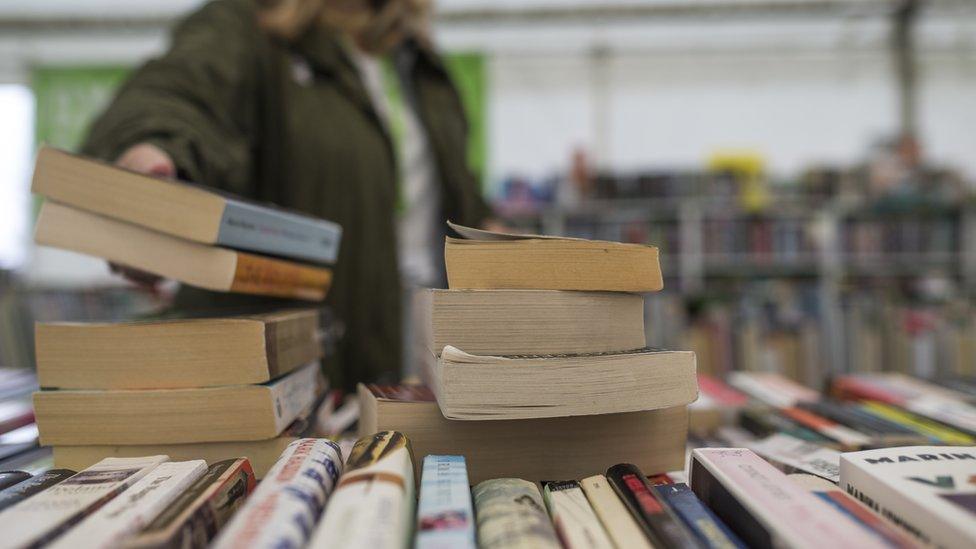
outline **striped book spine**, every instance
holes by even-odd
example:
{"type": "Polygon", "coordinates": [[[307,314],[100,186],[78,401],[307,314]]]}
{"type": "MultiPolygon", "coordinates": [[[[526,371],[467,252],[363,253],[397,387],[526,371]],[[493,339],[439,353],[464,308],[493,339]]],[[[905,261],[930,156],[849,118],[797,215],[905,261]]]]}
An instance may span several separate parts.
{"type": "Polygon", "coordinates": [[[417,516],[417,528],[414,548],[421,549],[476,548],[473,511],[465,458],[461,456],[428,455],[424,458],[417,516]]]}

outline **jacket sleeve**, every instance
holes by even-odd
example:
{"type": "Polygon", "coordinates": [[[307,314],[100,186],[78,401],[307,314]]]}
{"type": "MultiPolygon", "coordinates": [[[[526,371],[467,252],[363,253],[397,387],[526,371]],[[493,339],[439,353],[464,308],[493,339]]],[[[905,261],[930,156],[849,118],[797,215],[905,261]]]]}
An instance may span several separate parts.
{"type": "Polygon", "coordinates": [[[94,123],[82,148],[82,153],[113,161],[129,147],[140,142],[149,142],[166,151],[173,159],[180,176],[188,180],[248,195],[255,137],[255,105],[257,90],[257,66],[256,43],[262,39],[253,7],[249,2],[234,0],[219,0],[206,5],[183,21],[173,31],[170,49],[160,58],[149,61],[129,78],[107,109],[94,123]]]}

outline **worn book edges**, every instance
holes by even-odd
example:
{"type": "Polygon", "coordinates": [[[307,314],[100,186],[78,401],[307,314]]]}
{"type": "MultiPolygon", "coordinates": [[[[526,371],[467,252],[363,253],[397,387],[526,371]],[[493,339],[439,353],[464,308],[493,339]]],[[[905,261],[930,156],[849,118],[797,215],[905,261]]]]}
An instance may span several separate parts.
{"type": "Polygon", "coordinates": [[[867,506],[875,513],[899,527],[920,542],[944,547],[973,547],[976,542],[976,447],[915,446],[891,448],[841,454],[840,463],[840,487],[867,506]]]}
{"type": "Polygon", "coordinates": [[[157,516],[174,500],[206,471],[206,464],[201,460],[183,462],[168,462],[160,464],[111,501],[89,516],[49,546],[53,549],[75,549],[79,547],[99,547],[108,548],[117,547],[126,539],[140,530],[157,516]]]}
{"type": "Polygon", "coordinates": [[[581,487],[588,501],[610,537],[616,546],[637,549],[652,549],[650,542],[608,482],[605,476],[601,474],[585,478],[580,481],[581,487]]]}
{"type": "Polygon", "coordinates": [[[545,483],[543,491],[544,500],[559,538],[566,549],[614,549],[614,545],[602,524],[592,508],[577,481],[553,481],[545,483]]]}
{"type": "Polygon", "coordinates": [[[694,353],[689,351],[669,351],[645,348],[627,352],[531,356],[495,356],[473,355],[451,346],[446,346],[439,357],[429,354],[427,373],[443,414],[447,419],[466,420],[490,420],[558,417],[642,411],[687,405],[697,399],[696,363],[694,353]]]}
{"type": "Polygon", "coordinates": [[[675,548],[698,548],[699,544],[691,532],[687,530],[678,518],[654,496],[651,486],[643,472],[636,465],[623,463],[614,466],[607,470],[606,476],[609,483],[654,545],[675,548]]]}
{"type": "Polygon", "coordinates": [[[309,549],[337,548],[350,549],[408,548],[413,538],[415,486],[412,452],[409,441],[401,432],[383,431],[358,439],[348,457],[343,474],[329,503],[324,516],[317,527],[308,546],[309,549]]]}
{"type": "Polygon", "coordinates": [[[75,155],[49,147],[42,147],[37,155],[31,191],[74,207],[142,226],[180,238],[207,244],[296,258],[312,262],[333,263],[337,257],[342,231],[338,224],[266,204],[260,204],[211,189],[131,171],[93,159],[75,155]]]}
{"type": "Polygon", "coordinates": [[[474,516],[471,499],[470,488],[464,455],[427,455],[424,459],[419,493],[414,549],[473,549],[477,547],[474,525],[474,516]]]}
{"type": "Polygon", "coordinates": [[[746,545],[698,499],[686,483],[667,483],[653,485],[652,489],[656,497],[678,517],[703,546],[712,549],[746,549],[746,545]]]}
{"type": "Polygon", "coordinates": [[[358,393],[361,404],[360,437],[382,430],[395,430],[403,433],[410,439],[415,455],[444,454],[464,455],[467,459],[468,476],[472,484],[489,479],[522,475],[533,479],[581,478],[605,467],[607,454],[632,462],[647,470],[674,470],[683,467],[685,457],[687,414],[686,407],[679,406],[653,411],[520,420],[478,421],[454,421],[445,419],[429,389],[416,386],[371,386],[359,385],[358,393]]]}
{"type": "Polygon", "coordinates": [[[478,541],[480,549],[505,549],[513,547],[531,547],[535,549],[560,549],[561,545],[544,506],[537,485],[530,481],[514,478],[501,478],[480,482],[472,488],[472,495],[475,507],[478,532],[478,541]]]}
{"type": "Polygon", "coordinates": [[[447,344],[475,355],[535,355],[626,351],[645,347],[643,296],[637,294],[605,292],[580,292],[537,290],[426,290],[421,297],[423,345],[438,356],[447,344]]]}
{"type": "Polygon", "coordinates": [[[209,466],[206,471],[194,484],[184,491],[164,510],[136,535],[126,540],[123,546],[127,549],[172,549],[190,547],[205,547],[229,520],[253,491],[256,484],[255,476],[246,457],[220,461],[209,466]]]}
{"type": "Polygon", "coordinates": [[[446,237],[445,258],[449,288],[454,289],[530,289],[641,292],[659,291],[664,288],[657,248],[647,245],[535,235],[519,235],[479,230],[448,223],[462,238],[446,237]]]}
{"type": "Polygon", "coordinates": [[[76,471],[68,469],[51,469],[0,491],[0,511],[1,511],[42,491],[76,474],[76,471]]]}
{"type": "Polygon", "coordinates": [[[212,291],[231,292],[316,301],[324,300],[331,283],[332,273],[329,269],[197,243],[50,201],[45,201],[38,217],[35,235],[36,243],[103,258],[110,261],[212,291]]]}
{"type": "Polygon", "coordinates": [[[335,485],[343,466],[340,448],[331,440],[305,438],[292,442],[269,473],[230,521],[218,535],[211,546],[215,549],[235,549],[241,547],[302,547],[307,543],[310,533],[335,485]]]}
{"type": "Polygon", "coordinates": [[[852,549],[882,548],[887,546],[871,534],[864,531],[843,514],[791,481],[781,472],[749,450],[741,448],[706,448],[693,450],[690,474],[690,486],[701,501],[707,506],[742,540],[750,547],[767,548],[781,547],[812,548],[826,547],[852,549]]]}
{"type": "Polygon", "coordinates": [[[83,519],[96,511],[145,476],[157,466],[168,460],[167,456],[151,456],[139,458],[108,458],[34,496],[12,506],[0,513],[0,528],[5,546],[15,548],[44,545],[54,540],[83,519]]]}
{"type": "Polygon", "coordinates": [[[41,385],[46,388],[77,389],[148,389],[189,388],[264,383],[320,358],[323,350],[318,341],[318,310],[298,309],[246,316],[105,323],[40,322],[34,327],[38,377],[41,385]]]}
{"type": "Polygon", "coordinates": [[[161,444],[261,440],[276,437],[316,399],[318,363],[313,363],[271,382],[261,385],[244,385],[191,389],[128,390],[104,391],[76,390],[41,391],[34,394],[34,402],[41,442],[45,445],[106,445],[161,444]]]}

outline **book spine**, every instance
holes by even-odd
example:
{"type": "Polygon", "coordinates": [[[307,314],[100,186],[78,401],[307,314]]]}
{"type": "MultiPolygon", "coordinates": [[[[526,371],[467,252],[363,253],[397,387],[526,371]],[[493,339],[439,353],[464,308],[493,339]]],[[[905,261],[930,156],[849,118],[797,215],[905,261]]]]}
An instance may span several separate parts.
{"type": "Polygon", "coordinates": [[[763,522],[758,519],[729,489],[696,455],[692,460],[690,467],[690,486],[692,490],[702,503],[711,510],[727,525],[750,547],[765,549],[773,548],[774,535],[763,522]]]}
{"type": "Polygon", "coordinates": [[[274,402],[275,433],[281,433],[297,418],[302,414],[303,410],[315,401],[317,388],[317,378],[319,370],[319,362],[314,362],[276,381],[269,384],[274,402]]]}
{"type": "Polygon", "coordinates": [[[93,547],[114,547],[120,545],[125,538],[137,532],[155,517],[183,491],[202,475],[206,469],[206,463],[200,460],[181,462],[167,462],[156,467],[141,479],[59,538],[49,546],[55,549],[69,549],[82,546],[93,547]]]}
{"type": "Polygon", "coordinates": [[[232,248],[242,249],[323,263],[334,263],[337,258],[343,229],[337,223],[294,214],[230,199],[226,200],[218,231],[217,244],[232,248]]]}
{"type": "Polygon", "coordinates": [[[656,496],[673,511],[705,546],[711,548],[736,549],[745,549],[746,545],[723,523],[706,507],[698,499],[687,484],[682,483],[657,485],[653,488],[656,496]]]}
{"type": "Polygon", "coordinates": [[[63,481],[76,473],[75,471],[64,469],[53,469],[37,475],[23,482],[3,490],[0,494],[0,511],[1,511],[63,481]]]}
{"type": "Polygon", "coordinates": [[[247,458],[220,461],[210,466],[205,474],[183,493],[136,536],[126,542],[125,549],[174,548],[205,546],[229,520],[253,491],[256,484],[255,475],[247,458]]]}
{"type": "Polygon", "coordinates": [[[332,273],[329,269],[304,265],[245,253],[237,253],[235,273],[229,290],[235,292],[314,301],[320,301],[324,299],[331,285],[332,273]]]}
{"type": "Polygon", "coordinates": [[[211,545],[216,549],[227,549],[241,547],[291,547],[304,545],[338,478],[342,468],[342,460],[338,445],[326,439],[298,439],[289,445],[261,483],[228,525],[220,533],[211,545]]]}
{"type": "Polygon", "coordinates": [[[399,548],[407,546],[412,539],[414,504],[414,489],[413,466],[409,442],[400,432],[383,431],[358,439],[347,459],[346,468],[329,503],[328,510],[316,529],[309,545],[310,549],[321,547],[368,547],[372,549],[399,548]]]}
{"type": "Polygon", "coordinates": [[[626,505],[638,523],[643,524],[648,537],[657,545],[672,547],[696,548],[701,546],[694,537],[679,521],[654,495],[650,484],[641,470],[633,464],[619,464],[610,468],[606,474],[608,481],[626,505]]]}
{"type": "Polygon", "coordinates": [[[428,455],[424,459],[418,505],[416,533],[414,547],[420,549],[476,548],[473,509],[465,460],[464,456],[448,456],[428,455]]]}
{"type": "Polygon", "coordinates": [[[916,546],[878,516],[873,514],[865,507],[839,489],[812,491],[815,495],[845,514],[853,520],[891,546],[901,549],[910,549],[916,546]]]}
{"type": "Polygon", "coordinates": [[[533,483],[525,480],[512,478],[503,478],[483,481],[475,486],[472,491],[478,529],[478,540],[480,549],[503,549],[513,547],[531,547],[535,549],[560,549],[561,545],[543,505],[537,486],[533,483]]]}
{"type": "Polygon", "coordinates": [[[584,495],[579,483],[575,481],[547,482],[544,489],[544,498],[558,536],[566,549],[613,549],[614,546],[604,528],[584,495]]]}
{"type": "Polygon", "coordinates": [[[624,547],[638,549],[651,549],[651,545],[643,531],[611,487],[604,475],[596,475],[581,479],[580,483],[585,495],[611,538],[617,547],[624,547]]]}
{"type": "Polygon", "coordinates": [[[32,474],[22,471],[2,471],[0,474],[0,490],[4,490],[8,488],[13,487],[31,478],[32,474]]]}

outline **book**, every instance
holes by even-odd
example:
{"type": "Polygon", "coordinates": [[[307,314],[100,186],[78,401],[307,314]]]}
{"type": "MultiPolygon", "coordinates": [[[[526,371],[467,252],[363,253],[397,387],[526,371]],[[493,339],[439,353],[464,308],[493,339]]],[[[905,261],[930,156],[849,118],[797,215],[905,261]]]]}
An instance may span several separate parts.
{"type": "Polygon", "coordinates": [[[33,476],[29,473],[24,471],[0,471],[0,490],[4,490],[19,484],[31,478],[33,476]]]}
{"type": "Polygon", "coordinates": [[[77,389],[148,389],[185,388],[264,383],[321,358],[322,348],[317,339],[318,314],[315,309],[272,312],[248,316],[107,323],[44,322],[36,323],[35,333],[38,379],[44,388],[77,389]]]}
{"type": "Polygon", "coordinates": [[[593,510],[577,481],[551,481],[544,484],[543,497],[558,537],[566,549],[611,549],[615,547],[599,519],[593,510]]]}
{"type": "Polygon", "coordinates": [[[269,473],[230,521],[219,533],[210,546],[216,549],[223,549],[247,547],[302,547],[308,541],[311,531],[338,479],[343,467],[342,457],[337,444],[329,440],[305,438],[292,442],[269,473]]]}
{"type": "Polygon", "coordinates": [[[798,408],[847,426],[869,437],[868,445],[872,447],[880,447],[923,444],[931,441],[929,438],[907,428],[883,419],[872,416],[856,408],[854,404],[823,400],[818,402],[806,402],[797,404],[798,408]]]}
{"type": "Polygon", "coordinates": [[[472,496],[475,508],[478,532],[478,544],[481,549],[531,548],[536,549],[561,549],[560,544],[549,517],[546,513],[537,485],[530,481],[514,478],[501,478],[482,481],[472,488],[472,496]]]}
{"type": "Polygon", "coordinates": [[[117,547],[126,539],[140,530],[157,516],[188,487],[205,473],[207,466],[202,460],[181,462],[168,462],[160,464],[131,486],[57,539],[49,546],[53,549],[98,548],[107,549],[117,547]]]}
{"type": "Polygon", "coordinates": [[[471,499],[470,486],[464,456],[454,455],[427,455],[424,459],[417,508],[416,531],[414,542],[414,549],[473,549],[477,547],[474,525],[474,516],[471,499]]]}
{"type": "Polygon", "coordinates": [[[30,395],[33,391],[37,389],[37,380],[34,370],[23,368],[10,368],[0,367],[0,402],[5,402],[19,399],[30,395]]]}
{"type": "Polygon", "coordinates": [[[790,479],[820,498],[833,506],[892,547],[907,549],[913,548],[917,546],[914,542],[892,525],[873,513],[864,505],[854,499],[843,491],[834,483],[817,476],[803,473],[787,475],[790,479]]]}
{"type": "Polygon", "coordinates": [[[317,526],[308,546],[309,549],[336,548],[368,549],[409,548],[413,539],[415,492],[414,464],[409,440],[401,432],[383,431],[358,439],[348,457],[345,467],[323,517],[317,526]]]}
{"type": "Polygon", "coordinates": [[[641,292],[654,292],[664,288],[657,248],[647,245],[535,235],[519,235],[478,230],[450,223],[450,227],[464,238],[446,237],[444,257],[450,289],[530,289],[641,292]]]}
{"type": "Polygon", "coordinates": [[[876,417],[899,424],[914,430],[923,435],[931,437],[937,441],[945,444],[966,445],[976,443],[976,438],[966,433],[901,408],[878,401],[864,401],[859,404],[859,409],[876,417]]]}
{"type": "Polygon", "coordinates": [[[192,547],[205,547],[243,504],[256,486],[255,476],[246,457],[219,461],[209,466],[204,474],[191,486],[177,497],[167,508],[135,535],[126,540],[123,546],[127,549],[162,549],[192,547]]]}
{"type": "Polygon", "coordinates": [[[682,406],[644,412],[520,420],[480,421],[455,421],[444,419],[429,389],[416,386],[359,385],[358,392],[362,410],[359,424],[360,436],[383,430],[400,431],[410,439],[415,455],[465,455],[469,479],[474,484],[488,479],[511,477],[517,474],[534,479],[581,478],[605,467],[607,454],[633,462],[646,470],[657,471],[678,469],[684,467],[687,415],[686,407],[682,406]]]}
{"type": "Polygon", "coordinates": [[[780,547],[812,548],[829,547],[859,549],[878,548],[887,546],[869,533],[863,531],[846,516],[790,480],[781,472],[748,449],[738,448],[704,448],[693,450],[690,468],[690,486],[699,499],[708,507],[749,547],[767,548],[780,547]]]}
{"type": "Polygon", "coordinates": [[[29,401],[25,399],[16,399],[18,400],[0,401],[0,435],[8,433],[20,428],[34,423],[35,419],[34,411],[29,401]]]}
{"type": "Polygon", "coordinates": [[[447,419],[476,420],[530,419],[642,411],[687,405],[698,398],[694,352],[642,349],[624,352],[565,355],[496,356],[472,355],[449,345],[444,348],[439,358],[428,352],[427,374],[443,414],[447,419]]]}
{"type": "Polygon", "coordinates": [[[823,478],[835,483],[839,482],[839,468],[840,452],[815,443],[803,440],[784,433],[776,433],[749,445],[749,449],[755,452],[767,460],[788,472],[799,471],[823,478]]]}
{"type": "Polygon", "coordinates": [[[862,451],[842,454],[840,461],[840,488],[869,507],[872,511],[903,530],[922,543],[946,547],[972,547],[976,542],[976,490],[972,484],[976,474],[976,447],[915,446],[862,451]]]}
{"type": "Polygon", "coordinates": [[[51,542],[87,516],[96,511],[143,477],[160,464],[168,460],[167,456],[149,456],[138,458],[108,458],[45,490],[0,512],[0,529],[4,534],[4,546],[14,548],[40,546],[51,542]]]}
{"type": "Polygon", "coordinates": [[[111,262],[127,266],[212,291],[231,292],[316,301],[324,300],[331,283],[332,271],[328,269],[197,243],[50,201],[44,201],[36,224],[35,241],[40,244],[103,258],[111,262]]]}
{"type": "Polygon", "coordinates": [[[32,184],[32,192],[74,207],[142,226],[180,238],[201,243],[296,258],[314,262],[331,263],[337,259],[342,231],[340,226],[335,223],[268,205],[256,203],[207,188],[130,171],[93,159],[75,155],[49,147],[42,147],[37,155],[32,184]]]}
{"type": "Polygon", "coordinates": [[[156,444],[257,440],[272,438],[279,434],[315,400],[319,366],[313,363],[266,384],[184,389],[120,390],[109,391],[79,390],[39,391],[33,396],[41,443],[45,445],[111,445],[156,444]]]}
{"type": "Polygon", "coordinates": [[[652,487],[643,472],[633,464],[621,463],[608,469],[606,473],[607,480],[644,532],[654,545],[672,548],[696,548],[701,546],[693,535],[669,509],[665,507],[652,491],[652,487]]]}
{"type": "Polygon", "coordinates": [[[686,483],[673,483],[655,484],[652,489],[655,496],[677,516],[704,547],[713,548],[738,549],[747,549],[738,537],[707,508],[701,502],[686,483]]]}
{"type": "Polygon", "coordinates": [[[652,549],[650,542],[608,482],[604,475],[600,474],[584,478],[579,483],[594,512],[598,517],[616,547],[638,549],[652,549]]]}
{"type": "Polygon", "coordinates": [[[816,432],[829,439],[836,442],[841,449],[859,449],[869,446],[873,442],[870,437],[860,432],[821,416],[807,409],[793,406],[781,408],[778,412],[796,423],[816,432]]]}
{"type": "Polygon", "coordinates": [[[38,474],[24,481],[4,489],[0,491],[0,511],[1,511],[40,492],[76,474],[75,471],[67,469],[51,469],[38,474]]]}
{"type": "Polygon", "coordinates": [[[580,292],[533,290],[428,290],[423,294],[424,340],[427,349],[439,355],[444,347],[449,345],[473,354],[498,355],[540,355],[562,353],[587,353],[624,351],[645,347],[643,297],[637,294],[602,292],[580,292]]]}

